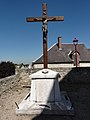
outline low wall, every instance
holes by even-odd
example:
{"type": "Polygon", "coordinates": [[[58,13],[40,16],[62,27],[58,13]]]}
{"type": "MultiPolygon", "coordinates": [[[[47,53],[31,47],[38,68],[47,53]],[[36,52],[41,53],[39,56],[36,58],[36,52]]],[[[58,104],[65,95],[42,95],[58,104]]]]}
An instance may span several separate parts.
{"type": "MultiPolygon", "coordinates": [[[[90,67],[80,67],[76,68],[52,68],[52,70],[59,72],[60,76],[61,76],[60,83],[73,84],[78,83],[76,84],[81,83],[79,84],[84,83],[89,84],[90,82],[90,67]]],[[[0,94],[2,94],[2,93],[10,88],[11,88],[19,84],[20,85],[30,85],[30,80],[29,75],[38,71],[42,69],[25,69],[21,70],[23,69],[19,69],[15,72],[18,74],[12,76],[0,79],[0,94]]]]}
{"type": "MultiPolygon", "coordinates": [[[[60,80],[65,82],[69,82],[70,84],[70,82],[75,83],[85,82],[86,83],[90,83],[90,67],[79,67],[75,68],[77,67],[69,68],[59,67],[61,68],[52,68],[50,69],[58,72],[59,72],[59,73],[61,77],[61,79],[60,80]]],[[[41,68],[35,69],[36,68],[32,69],[26,69],[20,70],[17,72],[21,75],[19,76],[22,76],[22,79],[24,79],[24,75],[29,77],[29,75],[34,73],[40,70],[41,70],[41,68]]]]}
{"type": "Polygon", "coordinates": [[[61,80],[65,82],[74,83],[90,83],[90,67],[79,67],[77,68],[67,68],[53,69],[58,72],[59,72],[61,76],[61,80]]]}
{"type": "Polygon", "coordinates": [[[17,69],[16,71],[16,75],[14,75],[0,79],[0,94],[1,94],[9,89],[11,89],[16,86],[22,87],[24,85],[28,85],[29,84],[30,86],[30,81],[29,76],[30,72],[29,74],[30,70],[26,69],[17,69]]]}
{"type": "Polygon", "coordinates": [[[16,79],[17,81],[16,76],[17,75],[14,75],[0,79],[0,94],[1,94],[5,91],[12,87],[16,84],[16,79]]]}
{"type": "MultiPolygon", "coordinates": [[[[74,83],[90,83],[90,67],[76,67],[78,68],[75,67],[73,68],[52,68],[52,70],[59,72],[59,73],[61,77],[61,79],[60,80],[65,82],[74,83]]],[[[32,72],[33,73],[41,69],[33,69],[32,72]]]]}

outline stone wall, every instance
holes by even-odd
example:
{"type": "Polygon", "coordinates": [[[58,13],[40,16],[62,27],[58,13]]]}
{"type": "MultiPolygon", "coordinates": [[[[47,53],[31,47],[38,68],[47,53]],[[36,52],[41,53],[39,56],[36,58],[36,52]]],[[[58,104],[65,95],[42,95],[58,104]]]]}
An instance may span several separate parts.
{"type": "MultiPolygon", "coordinates": [[[[59,72],[60,76],[61,76],[60,81],[61,79],[60,83],[73,84],[79,83],[78,84],[84,83],[88,83],[89,85],[90,81],[90,67],[80,67],[76,68],[52,68],[52,70],[59,72]]],[[[17,69],[16,71],[16,75],[15,75],[1,79],[0,80],[0,94],[2,94],[2,93],[10,88],[15,87],[13,86],[19,85],[21,87],[27,85],[25,86],[29,85],[28,86],[30,85],[30,80],[29,75],[38,71],[39,70],[41,69],[17,69]]]]}
{"type": "MultiPolygon", "coordinates": [[[[74,68],[76,67],[72,68],[52,68],[52,70],[59,72],[59,73],[61,77],[61,79],[60,80],[65,82],[74,83],[84,83],[82,82],[86,83],[90,83],[90,67],[82,67],[74,68]]],[[[41,69],[33,69],[32,72],[33,73],[41,69]]]]}
{"type": "Polygon", "coordinates": [[[23,70],[25,69],[21,70],[23,69],[17,69],[16,71],[16,75],[14,75],[0,79],[0,94],[1,94],[6,91],[10,89],[12,89],[12,88],[17,86],[18,88],[18,86],[21,87],[24,85],[29,84],[30,84],[29,75],[29,73],[27,69],[23,70]]]}
{"type": "Polygon", "coordinates": [[[16,70],[16,74],[19,76],[16,78],[20,80],[19,83],[21,86],[25,86],[26,84],[26,86],[30,85],[30,81],[31,83],[29,75],[32,74],[31,69],[26,68],[24,69],[18,69],[16,70]]]}
{"type": "Polygon", "coordinates": [[[17,79],[16,75],[12,75],[14,76],[11,76],[0,79],[0,94],[1,94],[10,88],[13,88],[11,87],[15,86],[17,80],[16,77],[17,79]]]}
{"type": "Polygon", "coordinates": [[[60,73],[61,79],[61,80],[65,82],[68,82],[71,83],[69,82],[74,83],[84,83],[82,82],[86,83],[90,83],[90,67],[81,67],[75,68],[76,67],[72,68],[62,68],[52,69],[60,73]]]}

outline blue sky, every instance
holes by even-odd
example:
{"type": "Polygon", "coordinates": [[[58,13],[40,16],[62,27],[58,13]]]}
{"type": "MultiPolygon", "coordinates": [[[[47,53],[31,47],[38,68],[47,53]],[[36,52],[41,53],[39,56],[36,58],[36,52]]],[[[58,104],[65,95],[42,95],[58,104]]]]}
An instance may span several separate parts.
{"type": "Polygon", "coordinates": [[[25,17],[41,17],[42,15],[42,3],[45,2],[47,3],[48,11],[48,16],[64,16],[64,22],[48,22],[48,47],[50,47],[55,43],[57,43],[57,40],[58,36],[62,36],[62,42],[65,43],[72,43],[73,39],[76,37],[79,41],[79,43],[84,43],[87,48],[90,48],[90,0],[0,0],[0,61],[11,61],[15,63],[30,63],[38,57],[43,53],[42,42],[43,44],[42,35],[42,23],[27,23],[25,19],[27,18],[25,17]]]}

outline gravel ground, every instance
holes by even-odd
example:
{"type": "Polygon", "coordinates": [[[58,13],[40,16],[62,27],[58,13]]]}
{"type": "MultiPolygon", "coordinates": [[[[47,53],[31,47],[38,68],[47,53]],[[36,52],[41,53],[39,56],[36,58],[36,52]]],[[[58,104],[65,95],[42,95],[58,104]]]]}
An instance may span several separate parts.
{"type": "Polygon", "coordinates": [[[25,88],[18,86],[12,88],[4,92],[0,96],[0,120],[90,120],[90,84],[64,84],[63,90],[64,88],[67,92],[71,100],[75,111],[75,115],[73,116],[53,116],[55,115],[50,116],[48,115],[49,116],[42,115],[36,116],[22,115],[18,115],[18,117],[15,113],[15,109],[16,107],[15,102],[17,102],[19,104],[26,95],[28,93],[29,89],[30,88],[25,88]]]}

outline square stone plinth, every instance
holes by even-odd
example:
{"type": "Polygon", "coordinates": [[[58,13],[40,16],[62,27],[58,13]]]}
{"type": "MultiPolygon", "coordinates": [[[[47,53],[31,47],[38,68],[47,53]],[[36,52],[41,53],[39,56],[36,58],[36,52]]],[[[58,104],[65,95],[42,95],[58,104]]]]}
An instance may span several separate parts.
{"type": "Polygon", "coordinates": [[[72,105],[70,101],[70,100],[65,92],[62,93],[60,90],[59,84],[58,80],[60,76],[58,72],[53,71],[49,69],[44,69],[42,70],[41,70],[35,73],[30,76],[31,78],[31,88],[30,92],[23,100],[18,106],[16,109],[16,113],[19,114],[47,114],[64,115],[71,115],[73,114],[73,110],[72,105]]]}

